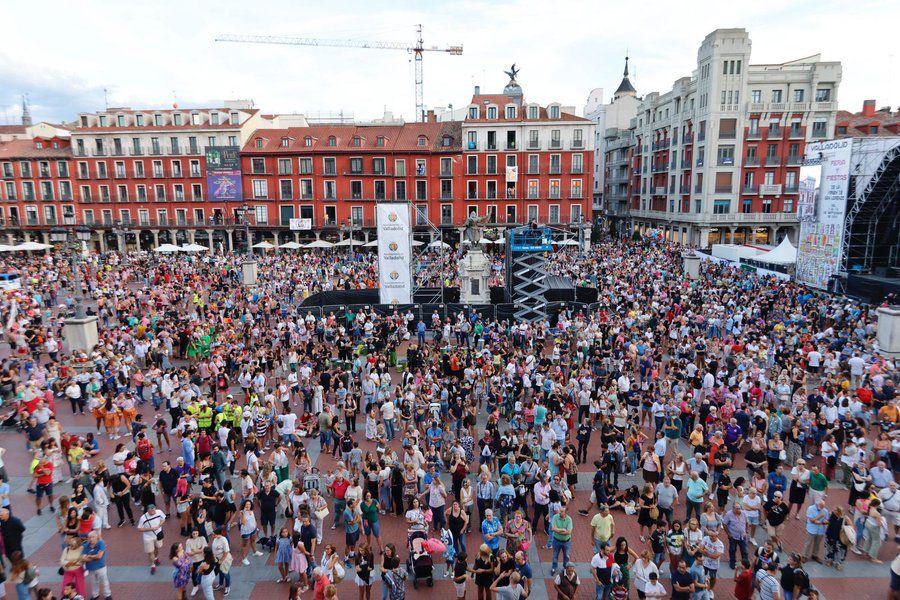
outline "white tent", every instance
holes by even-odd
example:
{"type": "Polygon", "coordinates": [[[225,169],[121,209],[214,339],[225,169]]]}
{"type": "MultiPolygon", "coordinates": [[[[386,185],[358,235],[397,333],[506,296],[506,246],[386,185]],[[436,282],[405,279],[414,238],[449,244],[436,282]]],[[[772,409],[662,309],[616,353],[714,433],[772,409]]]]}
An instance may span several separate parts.
{"type": "Polygon", "coordinates": [[[351,246],[351,242],[354,247],[358,247],[364,244],[364,240],[353,239],[348,237],[334,244],[334,246],[339,247],[347,247],[351,246]]]}
{"type": "Polygon", "coordinates": [[[452,246],[438,239],[437,239],[429,243],[427,247],[430,248],[439,248],[443,247],[444,249],[448,249],[452,246]]]}
{"type": "Polygon", "coordinates": [[[579,245],[578,241],[572,238],[567,238],[562,240],[554,243],[558,244],[556,245],[565,246],[577,246],[579,245]]]}
{"type": "Polygon", "coordinates": [[[253,245],[252,248],[263,249],[272,249],[276,247],[276,246],[271,243],[267,241],[263,241],[253,245]]]}
{"type": "Polygon", "coordinates": [[[374,239],[362,245],[364,247],[377,247],[378,245],[378,239],[374,239]]]}
{"type": "Polygon", "coordinates": [[[291,241],[284,243],[277,247],[280,249],[300,249],[305,247],[297,242],[291,241]]]}
{"type": "Polygon", "coordinates": [[[52,248],[51,245],[30,241],[18,245],[14,247],[14,250],[19,251],[34,251],[47,250],[52,248]]]}
{"type": "Polygon", "coordinates": [[[202,252],[209,251],[209,248],[195,243],[191,243],[180,247],[180,250],[187,252],[202,252]]]}
{"type": "Polygon", "coordinates": [[[0,252],[12,252],[16,250],[14,246],[4,244],[0,244],[0,252]]]}
{"type": "Polygon", "coordinates": [[[333,243],[323,240],[317,240],[305,245],[304,248],[315,249],[326,249],[334,247],[333,243]]]}
{"type": "Polygon", "coordinates": [[[172,244],[162,244],[153,250],[156,252],[161,253],[174,253],[178,252],[182,250],[179,246],[172,244]]]}
{"type": "Polygon", "coordinates": [[[796,263],[797,254],[797,250],[791,243],[786,236],[781,243],[771,251],[751,257],[757,261],[781,265],[792,264],[796,263]]]}
{"type": "Polygon", "coordinates": [[[424,242],[417,240],[413,240],[411,243],[412,247],[416,247],[424,245],[424,242]]]}

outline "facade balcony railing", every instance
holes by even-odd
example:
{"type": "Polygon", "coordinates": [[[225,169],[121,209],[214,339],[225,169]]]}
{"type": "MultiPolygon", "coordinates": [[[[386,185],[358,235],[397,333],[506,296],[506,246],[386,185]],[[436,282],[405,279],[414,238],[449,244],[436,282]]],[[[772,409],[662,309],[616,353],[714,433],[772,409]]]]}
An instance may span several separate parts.
{"type": "Polygon", "coordinates": [[[551,140],[549,144],[549,148],[552,149],[560,149],[562,148],[562,144],[561,140],[551,140]]]}
{"type": "Polygon", "coordinates": [[[752,130],[748,130],[745,140],[762,140],[762,132],[758,129],[754,129],[752,130]]]}
{"type": "Polygon", "coordinates": [[[715,185],[715,193],[720,194],[728,194],[732,193],[733,187],[730,185],[715,185]]]}
{"type": "Polygon", "coordinates": [[[719,139],[736,139],[736,132],[734,131],[720,131],[719,134],[719,139]]]}
{"type": "Polygon", "coordinates": [[[777,139],[782,139],[783,137],[784,131],[781,127],[777,126],[770,126],[767,131],[766,138],[770,140],[777,139]]]}
{"type": "Polygon", "coordinates": [[[765,159],[765,166],[776,166],[780,165],[782,161],[781,157],[775,156],[767,156],[765,159]]]}
{"type": "Polygon", "coordinates": [[[759,186],[751,184],[744,184],[742,191],[743,194],[757,194],[759,190],[759,186]]]}
{"type": "Polygon", "coordinates": [[[537,141],[529,141],[527,145],[527,149],[530,150],[540,150],[541,146],[539,142],[537,141]]]}
{"type": "Polygon", "coordinates": [[[758,156],[749,156],[744,158],[743,165],[747,167],[756,167],[760,165],[760,160],[758,156]]]}
{"type": "Polygon", "coordinates": [[[803,139],[805,136],[803,129],[799,127],[791,127],[789,130],[789,139],[803,139]]]}
{"type": "Polygon", "coordinates": [[[584,141],[582,140],[575,140],[571,142],[570,147],[573,150],[581,150],[585,148],[584,141]]]}
{"type": "Polygon", "coordinates": [[[717,158],[717,166],[734,166],[734,157],[721,157],[721,156],[717,158]]]}
{"type": "Polygon", "coordinates": [[[784,188],[784,193],[787,194],[793,194],[798,193],[800,187],[796,184],[786,184],[784,188]]]}
{"type": "Polygon", "coordinates": [[[702,192],[702,185],[695,185],[694,189],[694,193],[697,194],[703,193],[702,192]]]}
{"type": "Polygon", "coordinates": [[[690,169],[692,166],[692,161],[689,157],[688,159],[683,159],[680,164],[681,169],[690,169]]]}
{"type": "Polygon", "coordinates": [[[691,188],[689,184],[683,184],[679,186],[679,193],[682,194],[690,194],[691,192],[691,188]]]}
{"type": "Polygon", "coordinates": [[[801,166],[804,160],[802,156],[796,155],[789,155],[786,159],[786,164],[789,166],[801,166]]]}
{"type": "Polygon", "coordinates": [[[813,130],[812,135],[813,138],[819,139],[826,138],[827,136],[827,132],[823,130],[813,130]]]}

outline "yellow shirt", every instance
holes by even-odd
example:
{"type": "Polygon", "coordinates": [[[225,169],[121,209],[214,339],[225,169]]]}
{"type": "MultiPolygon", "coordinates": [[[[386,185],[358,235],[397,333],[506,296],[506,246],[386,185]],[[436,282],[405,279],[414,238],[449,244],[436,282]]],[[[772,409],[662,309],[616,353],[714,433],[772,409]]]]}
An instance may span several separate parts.
{"type": "Polygon", "coordinates": [[[612,529],[614,522],[613,516],[609,514],[604,517],[602,514],[598,513],[592,519],[590,524],[596,540],[604,542],[609,541],[612,535],[612,529]]]}
{"type": "Polygon", "coordinates": [[[692,446],[698,446],[702,445],[703,440],[703,436],[701,431],[695,429],[691,433],[689,437],[689,441],[692,446]]]}

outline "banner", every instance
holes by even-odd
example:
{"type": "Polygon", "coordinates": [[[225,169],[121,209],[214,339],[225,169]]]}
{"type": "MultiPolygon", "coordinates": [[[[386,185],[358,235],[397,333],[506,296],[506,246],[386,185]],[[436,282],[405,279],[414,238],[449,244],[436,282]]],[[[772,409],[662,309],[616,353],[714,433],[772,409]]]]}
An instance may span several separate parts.
{"type": "Polygon", "coordinates": [[[376,210],[380,295],[380,303],[385,304],[408,304],[412,303],[410,204],[405,203],[376,203],[376,210]]]}
{"type": "Polygon", "coordinates": [[[289,221],[289,230],[294,231],[308,230],[312,229],[312,218],[290,218],[289,221]]]}
{"type": "Polygon", "coordinates": [[[236,146],[208,146],[206,150],[206,164],[208,199],[214,201],[233,201],[242,199],[241,180],[240,148],[236,146]]]}
{"type": "Polygon", "coordinates": [[[807,144],[805,157],[807,166],[821,165],[821,174],[819,180],[815,182],[816,170],[803,167],[801,171],[801,191],[798,207],[801,222],[795,276],[797,281],[816,288],[827,289],[830,278],[840,269],[844,224],[848,191],[850,162],[852,151],[852,140],[845,139],[807,144]]]}

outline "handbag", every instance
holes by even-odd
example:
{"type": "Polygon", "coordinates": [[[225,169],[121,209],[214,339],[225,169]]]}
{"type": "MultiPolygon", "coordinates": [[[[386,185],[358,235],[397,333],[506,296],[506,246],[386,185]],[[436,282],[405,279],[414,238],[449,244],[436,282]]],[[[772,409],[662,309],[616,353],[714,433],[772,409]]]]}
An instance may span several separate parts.
{"type": "Polygon", "coordinates": [[[158,541],[162,541],[164,538],[164,531],[160,530],[160,531],[156,533],[156,538],[158,541]]]}
{"type": "Polygon", "coordinates": [[[839,535],[840,542],[846,546],[851,546],[855,544],[856,536],[856,531],[854,527],[845,521],[841,528],[839,535]]]}
{"type": "Polygon", "coordinates": [[[334,566],[332,571],[332,575],[333,583],[338,583],[343,580],[346,574],[344,567],[340,562],[336,562],[334,566]]]}
{"type": "Polygon", "coordinates": [[[327,506],[322,506],[321,508],[317,509],[314,513],[317,519],[323,520],[330,514],[329,510],[327,506]]]}
{"type": "Polygon", "coordinates": [[[779,451],[778,458],[783,461],[787,459],[787,455],[785,450],[783,449],[779,451]]]}
{"type": "Polygon", "coordinates": [[[654,506],[649,509],[649,515],[652,520],[657,520],[659,517],[659,508],[656,506],[654,506]]]}

